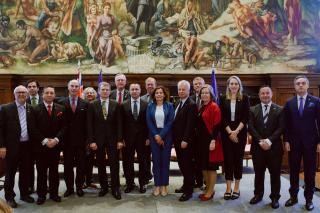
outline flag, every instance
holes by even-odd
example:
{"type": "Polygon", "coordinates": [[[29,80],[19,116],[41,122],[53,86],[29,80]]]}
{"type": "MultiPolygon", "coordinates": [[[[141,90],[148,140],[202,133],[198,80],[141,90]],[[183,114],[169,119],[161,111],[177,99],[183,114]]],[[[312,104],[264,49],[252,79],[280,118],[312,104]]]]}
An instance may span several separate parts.
{"type": "MultiPolygon", "coordinates": [[[[102,81],[103,83],[103,77],[102,68],[100,68],[98,78],[98,88],[100,84],[102,81]]],[[[99,92],[97,95],[98,100],[100,97],[99,92]]]]}
{"type": "Polygon", "coordinates": [[[80,59],[78,62],[78,67],[77,69],[78,73],[77,80],[79,84],[79,88],[78,97],[82,97],[83,91],[83,85],[82,78],[82,74],[80,70],[80,59]]]}
{"type": "Polygon", "coordinates": [[[216,103],[219,104],[219,97],[218,88],[216,80],[214,65],[212,67],[211,82],[211,83],[213,90],[216,100],[216,103]]]}

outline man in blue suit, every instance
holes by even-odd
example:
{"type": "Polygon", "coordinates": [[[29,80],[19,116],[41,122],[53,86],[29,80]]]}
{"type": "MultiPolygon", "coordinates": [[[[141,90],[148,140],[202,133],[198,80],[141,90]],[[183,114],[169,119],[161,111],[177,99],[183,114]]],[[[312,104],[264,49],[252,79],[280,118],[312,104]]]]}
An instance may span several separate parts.
{"type": "Polygon", "coordinates": [[[309,211],[313,210],[314,207],[312,202],[315,186],[316,158],[316,152],[320,152],[320,140],[318,127],[320,127],[320,102],[318,98],[309,94],[308,95],[309,81],[306,76],[296,76],[294,80],[294,85],[296,93],[296,96],[289,100],[284,107],[284,112],[286,129],[285,134],[285,147],[289,154],[290,176],[290,199],[285,204],[286,207],[292,206],[298,202],[297,196],[299,189],[299,175],[301,159],[303,159],[305,183],[305,189],[304,194],[306,201],[305,209],[309,211]]]}

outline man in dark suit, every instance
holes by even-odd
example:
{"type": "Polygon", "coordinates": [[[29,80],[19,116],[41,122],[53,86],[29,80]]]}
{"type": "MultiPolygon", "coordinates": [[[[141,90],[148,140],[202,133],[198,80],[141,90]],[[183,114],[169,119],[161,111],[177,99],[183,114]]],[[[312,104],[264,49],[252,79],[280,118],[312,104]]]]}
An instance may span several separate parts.
{"type": "Polygon", "coordinates": [[[108,193],[108,183],[106,171],[106,166],[105,162],[106,158],[106,151],[110,165],[111,181],[112,194],[116,200],[121,200],[119,173],[119,157],[117,149],[123,148],[122,137],[121,119],[120,108],[117,102],[109,98],[110,92],[110,84],[106,82],[101,82],[99,86],[98,92],[101,98],[89,104],[88,113],[87,129],[88,133],[88,142],[92,150],[96,151],[96,158],[101,189],[99,193],[100,198],[108,193]]]}
{"type": "MultiPolygon", "coordinates": [[[[198,160],[201,159],[199,155],[202,152],[197,151],[197,149],[193,149],[193,165],[195,180],[195,187],[197,188],[201,188],[203,185],[203,177],[201,167],[198,166],[200,161],[198,160]]],[[[193,94],[190,96],[192,100],[196,103],[198,110],[200,109],[201,105],[200,91],[201,89],[205,84],[205,82],[203,78],[198,76],[193,79],[193,94]]]]}
{"type": "Polygon", "coordinates": [[[291,99],[286,103],[284,108],[285,130],[285,147],[289,154],[290,176],[290,199],[285,204],[285,206],[292,206],[298,202],[297,196],[299,189],[299,176],[301,161],[303,158],[305,187],[304,194],[306,201],[305,208],[309,211],[314,210],[313,202],[312,202],[315,186],[316,158],[317,152],[320,152],[320,140],[319,136],[320,118],[320,102],[318,98],[309,94],[308,95],[309,81],[306,76],[297,76],[294,80],[294,87],[297,95],[291,99]]]}
{"type": "Polygon", "coordinates": [[[74,194],[74,174],[73,170],[74,164],[76,167],[76,192],[78,196],[82,197],[84,193],[82,189],[84,182],[84,172],[86,145],[86,132],[88,103],[79,97],[78,97],[80,86],[78,81],[74,79],[69,81],[68,84],[69,97],[61,99],[59,103],[65,107],[66,111],[66,115],[67,129],[65,135],[64,145],[63,149],[64,163],[64,176],[66,184],[67,189],[64,194],[64,198],[74,194]]]}
{"type": "Polygon", "coordinates": [[[37,134],[33,141],[33,149],[36,154],[37,178],[37,191],[38,197],[37,204],[40,205],[44,203],[46,199],[47,189],[47,174],[49,168],[49,189],[50,199],[56,202],[61,202],[61,198],[58,194],[59,182],[58,166],[60,157],[60,153],[66,128],[65,115],[65,107],[53,102],[55,98],[55,89],[49,85],[43,89],[43,103],[42,103],[35,107],[35,118],[37,134]]]}
{"type": "Polygon", "coordinates": [[[125,189],[125,193],[128,193],[132,191],[134,187],[134,160],[135,152],[137,152],[137,156],[139,165],[139,171],[138,175],[139,183],[140,188],[139,189],[140,193],[146,193],[146,167],[145,163],[146,159],[146,146],[149,141],[147,140],[148,136],[148,131],[146,123],[146,111],[148,103],[144,101],[140,98],[141,89],[139,84],[135,83],[136,84],[131,84],[129,90],[131,98],[125,101],[121,106],[121,113],[122,117],[123,131],[124,147],[122,151],[124,172],[126,180],[127,185],[125,189]]]}
{"type": "Polygon", "coordinates": [[[110,94],[110,99],[116,100],[120,105],[123,101],[130,99],[130,95],[128,90],[125,89],[126,83],[126,77],[124,74],[120,73],[115,76],[115,81],[116,89],[112,90],[110,94]]]}
{"type": "Polygon", "coordinates": [[[183,175],[183,184],[181,188],[175,191],[179,193],[181,192],[183,193],[179,200],[180,201],[187,201],[192,197],[194,181],[194,177],[192,169],[192,158],[193,154],[192,143],[195,131],[194,132],[197,113],[197,107],[194,101],[189,97],[190,93],[190,82],[183,80],[178,82],[178,95],[180,99],[175,111],[175,116],[172,128],[173,134],[173,141],[177,156],[179,166],[181,171],[183,175]]]}
{"type": "MultiPolygon", "coordinates": [[[[34,107],[43,102],[42,98],[39,94],[39,89],[40,85],[38,81],[33,79],[27,81],[26,85],[29,93],[29,97],[28,97],[26,102],[34,107]]],[[[35,170],[35,155],[32,155],[31,158],[31,165],[30,182],[29,189],[30,193],[33,193],[35,188],[34,186],[35,170]]]]}
{"type": "Polygon", "coordinates": [[[6,158],[6,168],[4,189],[5,191],[5,198],[7,202],[12,208],[16,208],[17,204],[14,199],[15,195],[13,188],[15,183],[15,175],[18,168],[19,168],[19,181],[20,199],[29,203],[33,203],[34,199],[29,194],[28,188],[30,181],[31,151],[32,147],[30,141],[32,134],[33,111],[32,108],[26,101],[28,94],[27,88],[21,85],[14,89],[15,102],[2,106],[0,113],[0,158],[6,158]]]}
{"type": "MultiPolygon", "coordinates": [[[[149,103],[153,102],[152,101],[152,99],[151,95],[154,89],[156,88],[157,84],[156,79],[152,77],[148,77],[145,81],[145,87],[147,92],[145,95],[141,96],[141,99],[149,103]]],[[[146,168],[146,173],[147,171],[146,178],[147,178],[146,180],[147,182],[153,178],[153,176],[151,172],[151,149],[149,144],[147,147],[146,145],[146,162],[145,160],[146,168]]]]}
{"type": "Polygon", "coordinates": [[[281,181],[280,181],[282,157],[283,151],[281,137],[283,130],[283,119],[282,108],[272,102],[272,89],[268,86],[262,86],[259,91],[259,96],[261,103],[255,106],[250,108],[249,125],[249,131],[252,136],[252,140],[251,151],[255,174],[255,184],[254,197],[250,200],[250,204],[256,204],[262,200],[264,192],[264,180],[266,167],[270,171],[271,192],[270,196],[271,200],[271,207],[275,209],[279,208],[280,189],[281,181]]]}

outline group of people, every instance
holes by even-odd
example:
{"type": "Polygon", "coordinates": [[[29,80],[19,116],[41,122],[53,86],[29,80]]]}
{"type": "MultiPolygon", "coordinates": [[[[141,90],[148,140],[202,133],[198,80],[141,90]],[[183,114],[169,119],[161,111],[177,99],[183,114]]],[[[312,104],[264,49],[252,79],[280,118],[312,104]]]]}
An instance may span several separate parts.
{"type": "Polygon", "coordinates": [[[191,84],[184,79],[177,83],[178,99],[175,105],[170,102],[167,89],[163,86],[157,86],[156,79],[150,77],[145,80],[146,94],[141,97],[141,86],[137,83],[131,83],[126,91],[126,78],[124,74],[116,74],[115,79],[116,89],[112,90],[109,83],[101,82],[98,86],[98,93],[91,87],[84,89],[83,98],[78,97],[80,86],[77,80],[69,80],[68,85],[69,96],[57,99],[53,86],[44,86],[42,98],[38,95],[39,83],[34,80],[28,81],[27,87],[20,85],[14,89],[15,102],[2,105],[0,112],[0,158],[6,158],[5,198],[11,207],[17,207],[13,190],[16,172],[19,167],[19,179],[20,199],[33,204],[34,198],[30,196],[34,182],[34,162],[37,169],[37,205],[45,203],[47,191],[54,202],[62,202],[58,192],[59,181],[58,168],[61,150],[63,151],[65,187],[64,198],[76,193],[80,197],[84,195],[83,186],[92,186],[92,170],[94,158],[97,166],[100,186],[99,197],[106,196],[111,185],[112,196],[117,200],[121,199],[119,175],[119,160],[122,155],[124,176],[126,181],[124,192],[129,193],[135,188],[134,160],[136,152],[139,165],[138,179],[140,193],[146,193],[146,186],[151,178],[150,163],[152,155],[154,185],[153,196],[164,196],[168,195],[170,158],[172,146],[176,151],[178,164],[183,177],[183,185],[174,191],[182,194],[178,200],[183,202],[192,198],[194,187],[201,187],[206,184],[198,198],[202,201],[211,200],[215,193],[216,171],[221,164],[212,160],[212,154],[222,145],[226,183],[225,200],[234,200],[240,197],[240,182],[242,178],[244,149],[247,142],[247,132],[252,136],[251,153],[255,172],[254,195],[249,204],[256,204],[262,200],[264,192],[264,178],[267,167],[271,177],[271,208],[279,208],[281,166],[283,150],[281,135],[286,148],[289,153],[290,177],[290,198],[284,206],[292,206],[298,202],[300,160],[304,161],[306,210],[314,209],[312,201],[315,186],[316,152],[320,152],[320,141],[318,127],[320,123],[320,103],[318,98],[308,94],[309,81],[306,76],[297,76],[294,80],[296,96],[289,100],[283,108],[272,102],[272,91],[270,86],[262,86],[259,90],[260,103],[250,108],[249,98],[243,91],[242,82],[238,76],[228,77],[225,94],[219,97],[215,96],[213,88],[200,77],[195,77],[192,83],[195,94],[191,95],[191,84]],[[109,185],[106,170],[107,161],[110,168],[111,183],[109,185]],[[76,167],[76,177],[74,177],[73,167],[76,167]],[[49,173],[49,186],[46,185],[49,173]]]}

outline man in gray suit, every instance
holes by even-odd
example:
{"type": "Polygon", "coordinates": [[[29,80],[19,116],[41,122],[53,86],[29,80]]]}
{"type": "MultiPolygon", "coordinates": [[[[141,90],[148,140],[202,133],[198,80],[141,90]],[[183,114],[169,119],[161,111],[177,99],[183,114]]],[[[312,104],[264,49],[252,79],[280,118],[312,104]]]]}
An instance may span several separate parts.
{"type": "Polygon", "coordinates": [[[283,117],[282,108],[272,102],[272,89],[268,86],[262,86],[259,91],[259,96],[261,103],[251,107],[249,119],[249,131],[252,137],[251,153],[255,172],[254,191],[254,197],[250,200],[250,204],[256,204],[262,200],[264,192],[264,180],[266,167],[270,171],[271,191],[270,197],[271,199],[271,207],[275,209],[279,208],[280,188],[280,177],[282,157],[283,151],[282,142],[280,137],[283,131],[283,117]]]}

